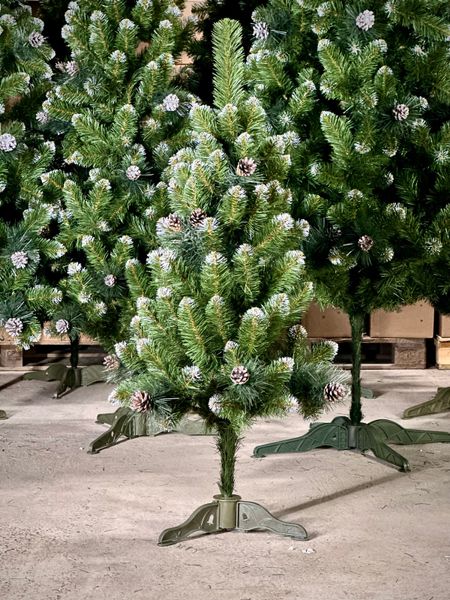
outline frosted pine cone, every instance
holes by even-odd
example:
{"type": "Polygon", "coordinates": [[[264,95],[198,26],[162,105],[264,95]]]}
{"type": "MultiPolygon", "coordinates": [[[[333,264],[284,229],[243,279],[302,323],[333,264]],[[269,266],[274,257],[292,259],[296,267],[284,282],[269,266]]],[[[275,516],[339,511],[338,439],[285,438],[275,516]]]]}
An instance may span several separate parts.
{"type": "Polygon", "coordinates": [[[176,233],[180,232],[182,229],[182,222],[180,217],[175,213],[170,213],[167,218],[165,222],[167,230],[176,233]]]}
{"type": "Polygon", "coordinates": [[[15,149],[17,145],[17,141],[15,137],[12,135],[8,133],[3,133],[5,134],[0,135],[0,150],[5,152],[9,152],[15,149]]]}
{"type": "Polygon", "coordinates": [[[55,326],[56,331],[61,335],[67,333],[69,330],[69,326],[70,328],[69,322],[65,319],[60,319],[56,321],[55,326]]]}
{"type": "Polygon", "coordinates": [[[197,228],[201,226],[204,222],[207,217],[207,214],[200,208],[196,208],[191,214],[189,218],[189,221],[192,227],[197,228]]]}
{"type": "Polygon", "coordinates": [[[106,371],[112,371],[117,370],[120,364],[118,357],[114,354],[111,355],[108,355],[104,357],[103,361],[103,365],[104,365],[106,371]]]}
{"type": "Polygon", "coordinates": [[[127,168],[126,173],[126,175],[129,180],[134,181],[135,181],[140,178],[141,174],[141,171],[139,167],[135,165],[131,165],[127,168]]]}
{"type": "Polygon", "coordinates": [[[235,367],[234,367],[230,375],[232,382],[236,385],[244,385],[249,381],[250,375],[246,367],[240,365],[235,367]]]}
{"type": "Polygon", "coordinates": [[[17,251],[12,254],[10,258],[13,265],[16,269],[21,269],[25,268],[28,263],[28,256],[26,252],[22,251],[17,251]]]}
{"type": "Polygon", "coordinates": [[[162,103],[165,111],[169,112],[173,112],[177,110],[180,104],[180,101],[177,95],[173,94],[170,94],[164,98],[163,103],[162,103]]]}
{"type": "Polygon", "coordinates": [[[324,400],[331,402],[335,402],[342,401],[346,396],[348,392],[347,387],[339,383],[332,382],[325,385],[324,390],[324,400]]]}
{"type": "Polygon", "coordinates": [[[399,121],[402,121],[407,119],[409,115],[409,108],[407,105],[403,104],[397,104],[392,111],[394,118],[399,121]]]}
{"type": "Polygon", "coordinates": [[[114,287],[114,286],[116,282],[116,278],[113,274],[109,274],[105,276],[104,281],[105,285],[108,287],[114,287]]]}
{"type": "Polygon", "coordinates": [[[373,11],[366,10],[357,15],[355,20],[357,27],[363,30],[363,31],[367,31],[373,27],[375,22],[375,17],[373,11]]]}
{"type": "Polygon", "coordinates": [[[241,159],[240,159],[237,165],[236,170],[236,175],[247,177],[252,175],[256,171],[257,165],[255,161],[251,158],[246,157],[241,159]]]}
{"type": "Polygon", "coordinates": [[[267,23],[263,22],[256,22],[254,23],[253,24],[253,36],[257,39],[262,40],[266,40],[269,36],[270,31],[268,26],[267,23]]]}
{"type": "Polygon", "coordinates": [[[40,32],[34,31],[28,36],[28,41],[30,45],[34,48],[38,48],[39,47],[45,42],[45,39],[40,32]]]}
{"type": "Polygon", "coordinates": [[[43,125],[47,123],[49,119],[49,117],[48,112],[44,111],[38,111],[36,114],[36,118],[37,122],[43,125]]]}
{"type": "Polygon", "coordinates": [[[131,397],[131,401],[130,405],[133,410],[143,413],[148,411],[151,407],[151,398],[149,394],[145,391],[136,390],[131,397]]]}
{"type": "Polygon", "coordinates": [[[218,394],[215,394],[209,398],[208,405],[210,411],[217,415],[221,412],[222,408],[221,402],[222,398],[222,396],[218,394]]]}
{"type": "Polygon", "coordinates": [[[370,251],[374,244],[374,243],[373,239],[369,236],[368,235],[364,235],[359,238],[358,243],[359,248],[363,251],[366,252],[370,251]]]}
{"type": "Polygon", "coordinates": [[[17,318],[11,318],[6,321],[4,327],[5,331],[13,338],[19,337],[19,336],[23,330],[24,325],[21,319],[17,318]]]}

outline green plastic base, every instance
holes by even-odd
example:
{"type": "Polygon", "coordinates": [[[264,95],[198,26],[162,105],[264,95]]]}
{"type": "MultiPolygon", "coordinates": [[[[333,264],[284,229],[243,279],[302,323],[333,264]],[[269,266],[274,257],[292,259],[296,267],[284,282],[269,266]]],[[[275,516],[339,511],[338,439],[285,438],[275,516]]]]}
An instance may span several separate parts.
{"type": "Polygon", "coordinates": [[[363,453],[370,451],[379,459],[394,466],[405,472],[410,470],[408,461],[398,453],[389,447],[389,443],[405,445],[441,442],[450,443],[450,433],[405,429],[396,423],[388,420],[380,419],[367,424],[352,425],[351,421],[346,417],[337,417],[330,423],[318,423],[312,425],[309,432],[300,437],[270,443],[258,446],[254,449],[254,456],[261,458],[271,454],[295,452],[305,452],[319,448],[329,447],[339,450],[357,450],[363,453]]]}
{"type": "Polygon", "coordinates": [[[0,420],[5,419],[7,419],[7,415],[5,411],[4,410],[0,410],[0,420]]]}
{"type": "Polygon", "coordinates": [[[188,435],[212,435],[215,431],[207,428],[204,420],[196,415],[187,415],[174,427],[166,427],[149,414],[136,412],[129,408],[125,407],[121,407],[116,412],[100,414],[97,417],[97,423],[109,425],[109,429],[96,438],[90,445],[88,453],[92,454],[96,454],[103,450],[113,446],[120,442],[122,438],[132,439],[137,437],[150,436],[154,436],[166,433],[176,432],[188,435]]]}
{"type": "Polygon", "coordinates": [[[445,388],[438,388],[436,395],[430,400],[413,406],[405,410],[403,414],[403,419],[434,414],[450,411],[450,387],[445,388]]]}
{"type": "Polygon", "coordinates": [[[97,382],[105,382],[105,376],[104,367],[100,365],[95,365],[84,367],[75,367],[67,366],[61,363],[57,363],[50,366],[44,371],[33,371],[24,375],[22,379],[29,380],[56,381],[60,382],[56,392],[53,397],[60,398],[65,392],[70,391],[82,386],[88,386],[97,382]]]}
{"type": "Polygon", "coordinates": [[[254,502],[242,501],[239,496],[232,496],[228,498],[215,496],[216,500],[211,503],[200,506],[181,526],[165,529],[159,537],[158,544],[162,546],[166,546],[181,542],[198,535],[216,533],[233,530],[243,531],[260,530],[266,530],[299,540],[307,540],[307,531],[300,525],[279,520],[272,515],[262,506],[254,502]]]}

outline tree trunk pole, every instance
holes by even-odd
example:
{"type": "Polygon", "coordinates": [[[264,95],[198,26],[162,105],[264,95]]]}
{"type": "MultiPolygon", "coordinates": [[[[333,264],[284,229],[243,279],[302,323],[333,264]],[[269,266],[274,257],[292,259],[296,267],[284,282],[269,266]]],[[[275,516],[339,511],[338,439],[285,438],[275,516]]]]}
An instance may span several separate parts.
{"type": "Polygon", "coordinates": [[[352,399],[350,413],[351,424],[356,425],[360,424],[363,418],[361,404],[361,367],[362,337],[364,329],[365,314],[354,314],[350,316],[352,336],[352,399]]]}
{"type": "Polygon", "coordinates": [[[219,451],[221,460],[221,466],[219,487],[222,497],[228,497],[233,496],[235,481],[235,467],[237,451],[239,443],[239,438],[237,433],[228,421],[223,421],[217,425],[218,432],[217,437],[217,447],[219,451]]]}
{"type": "Polygon", "coordinates": [[[78,367],[79,357],[79,340],[80,340],[79,336],[74,337],[76,338],[71,339],[70,350],[70,363],[71,367],[75,369],[76,368],[78,367]]]}

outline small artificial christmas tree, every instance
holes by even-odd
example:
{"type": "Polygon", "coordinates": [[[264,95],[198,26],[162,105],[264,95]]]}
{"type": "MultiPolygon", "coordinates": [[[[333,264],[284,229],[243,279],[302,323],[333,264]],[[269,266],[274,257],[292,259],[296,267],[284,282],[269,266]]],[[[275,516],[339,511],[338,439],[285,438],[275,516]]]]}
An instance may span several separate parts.
{"type": "Polygon", "coordinates": [[[304,251],[320,297],[346,311],[351,320],[353,347],[353,380],[350,419],[338,418],[334,423],[322,425],[297,441],[257,448],[258,456],[275,451],[301,451],[324,445],[373,451],[377,456],[407,471],[409,462],[388,447],[387,442],[403,444],[450,440],[450,434],[404,430],[397,424],[382,419],[367,425],[362,422],[360,370],[361,366],[361,341],[366,314],[378,308],[392,309],[436,293],[435,267],[449,247],[449,111],[450,107],[448,45],[448,4],[440,0],[407,1],[333,2],[271,0],[266,8],[259,9],[254,16],[266,33],[256,38],[249,61],[250,78],[255,82],[255,92],[264,104],[272,107],[273,124],[279,131],[295,129],[302,141],[293,155],[295,186],[303,196],[297,206],[298,216],[319,215],[304,251]]]}
{"type": "Polygon", "coordinates": [[[309,230],[307,221],[295,221],[290,214],[292,196],[285,184],[291,164],[289,153],[299,140],[294,132],[271,136],[268,118],[259,101],[244,90],[244,62],[239,23],[227,19],[216,24],[214,37],[215,61],[214,108],[194,104],[189,115],[193,141],[173,156],[160,184],[161,200],[152,225],[159,244],[147,257],[148,276],[140,266],[146,294],[129,282],[137,301],[137,315],[131,320],[132,339],[116,344],[116,355],[108,360],[120,383],[111,396],[135,415],[150,415],[169,428],[189,411],[197,412],[216,433],[221,462],[220,499],[199,509],[186,525],[162,532],[160,544],[176,543],[196,530],[210,532],[236,527],[246,529],[261,527],[302,538],[306,535],[300,526],[281,524],[255,503],[240,502],[234,494],[235,460],[241,432],[257,417],[282,414],[293,407],[310,416],[319,413],[330,400],[342,397],[344,374],[331,365],[337,344],[324,342],[310,348],[299,321],[313,291],[304,274],[304,255],[299,249],[309,230]]]}
{"type": "Polygon", "coordinates": [[[46,141],[40,131],[40,117],[39,108],[50,85],[52,70],[48,64],[55,54],[42,35],[43,23],[40,19],[33,17],[29,6],[8,0],[1,3],[0,14],[0,276],[0,324],[15,344],[27,348],[40,339],[41,327],[48,306],[56,306],[61,300],[61,292],[53,286],[49,262],[60,257],[64,248],[51,235],[50,227],[54,214],[51,198],[43,192],[40,177],[49,167],[54,159],[56,145],[51,141],[46,141]]]}
{"type": "Polygon", "coordinates": [[[194,76],[189,79],[190,88],[206,102],[211,103],[213,92],[212,88],[213,70],[212,48],[213,28],[215,23],[222,19],[227,18],[239,21],[243,30],[243,41],[244,51],[247,53],[251,45],[253,26],[251,16],[256,7],[266,4],[267,0],[223,0],[219,2],[215,0],[200,0],[192,5],[193,18],[196,25],[197,34],[192,40],[189,47],[189,53],[193,59],[194,76]]]}
{"type": "MultiPolygon", "coordinates": [[[[181,2],[170,0],[139,0],[125,3],[121,0],[81,1],[69,4],[62,33],[71,53],[68,61],[59,65],[63,73],[60,84],[51,90],[43,106],[52,127],[64,133],[63,150],[66,168],[45,173],[43,179],[46,189],[59,193],[59,240],[69,251],[59,265],[60,287],[67,299],[53,321],[68,322],[67,332],[75,345],[81,330],[109,349],[123,336],[129,322],[129,292],[125,278],[125,266],[128,260],[146,255],[154,240],[149,225],[155,193],[154,182],[172,152],[184,143],[183,125],[190,105],[190,96],[176,88],[174,82],[175,58],[182,49],[187,32],[181,21],[181,2]]],[[[74,363],[76,368],[76,349],[73,347],[74,363]]]]}

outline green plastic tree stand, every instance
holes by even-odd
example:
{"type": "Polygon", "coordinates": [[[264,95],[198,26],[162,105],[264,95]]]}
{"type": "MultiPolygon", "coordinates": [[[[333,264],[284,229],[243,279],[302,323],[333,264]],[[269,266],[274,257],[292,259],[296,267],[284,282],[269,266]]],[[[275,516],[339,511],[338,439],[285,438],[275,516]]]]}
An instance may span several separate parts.
{"type": "Polygon", "coordinates": [[[56,391],[53,397],[59,398],[65,393],[82,386],[88,386],[97,382],[105,382],[104,368],[100,365],[95,365],[83,367],[77,367],[67,366],[61,363],[51,365],[46,371],[35,371],[25,374],[23,378],[27,380],[58,381],[60,382],[56,391]]]}
{"type": "Polygon", "coordinates": [[[254,530],[265,530],[299,540],[304,540],[308,538],[306,530],[300,525],[281,521],[272,515],[263,507],[257,503],[241,500],[240,496],[235,495],[228,497],[214,496],[215,501],[201,506],[183,523],[179,526],[166,529],[160,534],[158,544],[162,546],[172,545],[203,534],[218,533],[233,530],[246,532],[254,530]]]}
{"type": "Polygon", "coordinates": [[[306,452],[314,449],[330,447],[339,450],[355,450],[364,453],[370,451],[380,460],[393,465],[404,472],[411,470],[408,461],[396,451],[390,448],[389,444],[395,444],[404,445],[443,442],[450,443],[450,433],[405,429],[396,423],[388,420],[382,419],[367,423],[352,424],[350,419],[346,417],[337,417],[330,423],[321,423],[313,424],[309,432],[303,436],[257,446],[254,450],[254,456],[260,458],[273,454],[297,452],[306,452]]]}
{"type": "Polygon", "coordinates": [[[78,367],[79,357],[79,339],[78,337],[71,340],[70,353],[70,365],[59,363],[50,365],[48,369],[44,371],[36,371],[25,374],[23,378],[27,380],[58,381],[60,382],[53,398],[60,398],[66,391],[70,391],[82,386],[88,386],[94,383],[105,381],[105,373],[102,365],[95,365],[83,367],[78,367]]]}
{"type": "Polygon", "coordinates": [[[189,435],[211,435],[214,431],[206,427],[205,421],[198,416],[190,414],[185,416],[175,427],[167,427],[150,414],[142,413],[137,412],[127,407],[122,407],[113,413],[98,414],[96,422],[109,425],[109,429],[96,438],[90,445],[88,453],[92,454],[96,454],[103,450],[111,447],[124,440],[121,438],[132,439],[137,437],[150,436],[156,436],[165,433],[177,432],[189,435]]]}
{"type": "Polygon", "coordinates": [[[7,416],[5,411],[4,410],[0,410],[0,420],[7,419],[7,416]]]}
{"type": "Polygon", "coordinates": [[[450,411],[450,388],[438,388],[436,395],[430,400],[410,407],[404,411],[403,416],[405,419],[409,418],[430,415],[450,411]]]}
{"type": "Polygon", "coordinates": [[[392,421],[381,419],[367,423],[362,422],[362,412],[361,399],[362,395],[361,378],[361,349],[365,318],[365,313],[349,314],[352,331],[352,398],[349,417],[337,417],[330,423],[320,423],[312,424],[309,432],[302,436],[257,446],[254,450],[254,456],[261,458],[271,454],[298,452],[306,452],[314,449],[330,447],[339,450],[355,450],[364,454],[370,451],[377,459],[394,466],[405,472],[411,470],[408,461],[401,455],[390,447],[390,444],[408,445],[441,442],[450,443],[450,433],[406,429],[392,421]]]}

